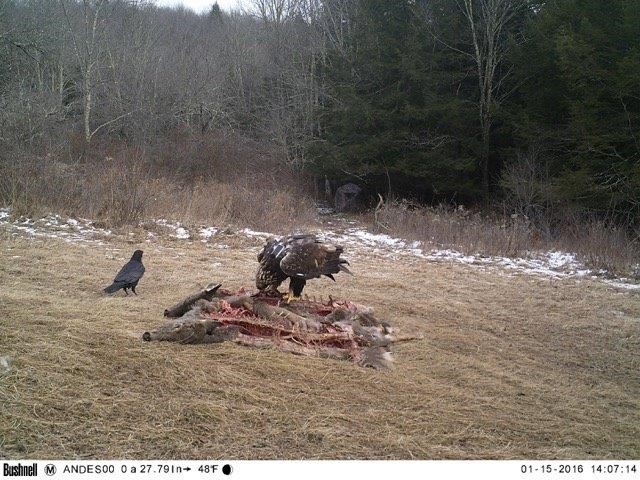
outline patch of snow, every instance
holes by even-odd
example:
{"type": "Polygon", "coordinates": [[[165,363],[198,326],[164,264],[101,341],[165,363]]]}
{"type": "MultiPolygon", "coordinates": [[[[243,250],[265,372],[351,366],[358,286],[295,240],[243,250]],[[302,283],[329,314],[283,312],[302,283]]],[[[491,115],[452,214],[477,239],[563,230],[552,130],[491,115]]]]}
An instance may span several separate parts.
{"type": "Polygon", "coordinates": [[[268,238],[274,236],[273,234],[265,232],[255,231],[248,228],[239,231],[243,234],[250,237],[255,237],[268,238]]]}
{"type": "Polygon", "coordinates": [[[174,234],[171,234],[172,237],[180,239],[189,239],[191,236],[188,231],[188,230],[183,227],[180,222],[176,222],[175,224],[170,222],[165,219],[158,219],[154,221],[156,224],[174,231],[174,234]]]}
{"type": "Polygon", "coordinates": [[[218,229],[214,227],[201,227],[199,233],[202,238],[202,242],[206,242],[213,236],[217,233],[218,229]]]}
{"type": "Polygon", "coordinates": [[[575,254],[563,252],[556,251],[554,252],[548,252],[548,264],[553,268],[559,268],[564,267],[568,265],[576,264],[576,258],[575,254]]]}
{"type": "Polygon", "coordinates": [[[39,232],[35,229],[33,227],[29,227],[21,225],[17,225],[13,226],[13,229],[28,234],[28,235],[37,236],[39,235],[39,232]]]}
{"type": "Polygon", "coordinates": [[[619,279],[613,280],[608,279],[604,279],[603,282],[616,288],[628,290],[640,290],[640,284],[634,283],[629,283],[627,278],[623,278],[619,279]]]}
{"type": "Polygon", "coordinates": [[[640,289],[639,285],[621,278],[614,282],[600,278],[608,272],[604,271],[594,272],[582,264],[574,253],[558,251],[540,252],[530,252],[526,258],[512,258],[497,256],[487,256],[476,254],[468,255],[452,249],[442,249],[432,248],[427,250],[422,242],[417,241],[411,242],[384,234],[375,234],[361,229],[351,228],[339,234],[332,231],[323,232],[322,235],[329,240],[350,247],[351,251],[357,252],[366,250],[368,254],[374,254],[394,258],[406,256],[421,258],[428,261],[441,262],[447,261],[475,266],[479,268],[496,267],[525,274],[558,278],[573,277],[577,278],[590,276],[595,279],[602,280],[611,285],[632,290],[640,289]]]}
{"type": "Polygon", "coordinates": [[[190,238],[190,235],[188,231],[182,227],[178,227],[176,230],[176,234],[175,236],[180,239],[186,239],[190,238]]]}
{"type": "Polygon", "coordinates": [[[79,220],[71,218],[64,220],[59,215],[49,214],[41,219],[35,220],[28,218],[23,218],[17,219],[13,222],[9,220],[10,213],[10,209],[0,209],[0,226],[4,226],[14,233],[21,233],[33,237],[57,238],[69,242],[90,242],[104,244],[95,237],[111,235],[111,231],[97,228],[92,226],[92,222],[84,219],[79,220]]]}
{"type": "Polygon", "coordinates": [[[354,237],[358,240],[366,244],[371,245],[381,245],[393,247],[398,248],[402,248],[406,246],[406,243],[402,240],[395,238],[391,237],[386,234],[375,234],[362,230],[354,230],[356,231],[351,231],[350,235],[354,237]]]}
{"type": "MultiPolygon", "coordinates": [[[[474,256],[465,255],[460,252],[453,250],[446,249],[442,250],[434,249],[427,254],[422,257],[432,261],[440,261],[447,260],[454,261],[459,263],[470,264],[478,263],[478,259],[474,256]]],[[[419,256],[421,252],[417,252],[419,256]]]]}

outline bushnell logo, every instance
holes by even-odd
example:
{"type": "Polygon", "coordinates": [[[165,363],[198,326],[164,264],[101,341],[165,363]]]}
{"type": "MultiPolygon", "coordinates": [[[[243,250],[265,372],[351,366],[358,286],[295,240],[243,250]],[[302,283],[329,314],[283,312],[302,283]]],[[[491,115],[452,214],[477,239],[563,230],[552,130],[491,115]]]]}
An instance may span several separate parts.
{"type": "Polygon", "coordinates": [[[33,476],[37,476],[37,463],[33,463],[32,465],[24,465],[20,463],[16,465],[12,465],[5,463],[3,466],[3,474],[5,477],[16,476],[14,477],[33,476]]]}

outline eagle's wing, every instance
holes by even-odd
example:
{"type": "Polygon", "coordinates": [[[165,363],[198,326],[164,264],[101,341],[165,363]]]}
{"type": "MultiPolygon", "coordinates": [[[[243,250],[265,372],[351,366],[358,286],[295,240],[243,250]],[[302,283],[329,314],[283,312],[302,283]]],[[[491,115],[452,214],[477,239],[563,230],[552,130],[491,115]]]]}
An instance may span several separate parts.
{"type": "Polygon", "coordinates": [[[347,263],[346,259],[341,259],[340,254],[344,251],[341,246],[325,243],[317,239],[313,236],[306,236],[290,243],[283,258],[280,261],[280,266],[282,270],[287,276],[303,278],[306,280],[314,278],[318,278],[322,275],[330,276],[341,271],[345,271],[351,273],[343,264],[347,263]]]}
{"type": "Polygon", "coordinates": [[[306,242],[312,242],[316,240],[315,235],[307,234],[299,234],[278,239],[276,238],[270,238],[265,245],[257,257],[258,261],[261,262],[264,260],[280,262],[284,256],[288,253],[290,246],[306,242]]]}
{"type": "Polygon", "coordinates": [[[275,241],[275,239],[269,239],[263,248],[263,250],[258,253],[257,258],[258,262],[262,262],[263,258],[267,255],[269,251],[272,247],[275,241]]]}

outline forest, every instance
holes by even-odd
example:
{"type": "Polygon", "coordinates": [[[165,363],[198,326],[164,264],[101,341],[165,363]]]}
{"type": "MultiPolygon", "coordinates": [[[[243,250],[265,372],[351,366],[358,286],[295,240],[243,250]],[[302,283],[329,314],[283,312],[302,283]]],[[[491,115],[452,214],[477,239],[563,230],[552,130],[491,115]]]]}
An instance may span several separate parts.
{"type": "Polygon", "coordinates": [[[171,205],[181,205],[176,198],[193,197],[215,184],[231,196],[222,206],[230,220],[253,222],[240,216],[249,208],[287,211],[287,216],[303,218],[327,188],[354,181],[376,202],[379,195],[407,211],[423,208],[468,209],[488,215],[520,216],[543,236],[556,238],[567,224],[603,226],[636,244],[640,212],[640,11],[637,0],[395,0],[253,0],[240,10],[227,12],[214,3],[204,15],[182,8],[164,8],[139,0],[3,0],[0,10],[0,202],[26,211],[40,207],[74,210],[115,223],[138,221],[161,192],[172,191],[171,205]],[[256,207],[255,196],[266,200],[256,207]],[[122,196],[107,195],[117,188],[122,196]]]}

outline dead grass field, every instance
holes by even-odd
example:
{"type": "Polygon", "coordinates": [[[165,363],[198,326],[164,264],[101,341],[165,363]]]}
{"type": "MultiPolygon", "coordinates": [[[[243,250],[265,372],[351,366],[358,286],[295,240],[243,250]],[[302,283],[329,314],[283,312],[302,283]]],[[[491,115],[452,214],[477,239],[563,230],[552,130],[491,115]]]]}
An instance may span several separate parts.
{"type": "Polygon", "coordinates": [[[386,373],[365,369],[345,362],[299,357],[275,351],[252,350],[232,344],[191,346],[139,340],[142,332],[162,322],[162,310],[198,286],[216,280],[234,288],[252,283],[258,241],[239,239],[232,249],[224,250],[166,239],[154,244],[137,243],[138,237],[103,246],[72,245],[56,240],[27,240],[0,233],[0,355],[13,357],[12,369],[0,377],[0,458],[230,458],[289,459],[336,458],[379,459],[640,458],[640,298],[637,292],[619,291],[597,282],[500,275],[461,265],[430,263],[418,258],[399,261],[359,254],[351,258],[356,277],[310,282],[308,294],[342,296],[370,305],[405,333],[419,333],[425,339],[395,346],[395,369],[386,373]],[[139,296],[105,296],[100,292],[136,247],[144,247],[147,271],[138,288],[139,296]]]}

